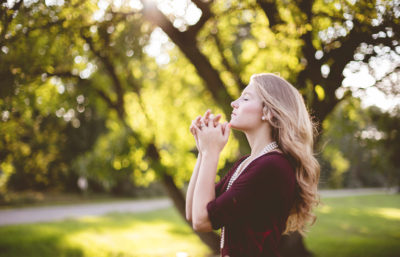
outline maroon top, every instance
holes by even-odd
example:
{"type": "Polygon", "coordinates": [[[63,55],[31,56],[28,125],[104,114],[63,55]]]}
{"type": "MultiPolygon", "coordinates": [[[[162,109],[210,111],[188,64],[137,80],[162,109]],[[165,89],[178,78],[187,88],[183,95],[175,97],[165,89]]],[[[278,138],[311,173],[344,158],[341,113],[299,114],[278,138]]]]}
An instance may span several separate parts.
{"type": "Polygon", "coordinates": [[[220,180],[215,186],[216,194],[216,199],[211,201],[207,205],[207,210],[213,229],[218,229],[225,226],[225,242],[224,247],[221,251],[221,256],[240,257],[250,256],[255,257],[280,256],[278,248],[282,232],[285,230],[286,223],[289,213],[294,202],[296,182],[295,172],[289,161],[283,154],[276,152],[270,152],[259,157],[252,161],[232,185],[230,189],[226,191],[229,180],[237,167],[247,156],[243,157],[238,161],[234,165],[225,177],[220,180]]]}

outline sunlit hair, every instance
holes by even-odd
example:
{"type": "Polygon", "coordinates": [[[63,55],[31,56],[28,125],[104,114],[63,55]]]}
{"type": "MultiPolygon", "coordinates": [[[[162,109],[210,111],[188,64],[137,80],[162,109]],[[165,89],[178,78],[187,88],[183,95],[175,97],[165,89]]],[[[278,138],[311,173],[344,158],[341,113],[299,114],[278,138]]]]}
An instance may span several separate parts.
{"type": "Polygon", "coordinates": [[[303,234],[307,226],[313,224],[316,218],[312,211],[313,207],[319,203],[319,197],[317,191],[317,187],[320,171],[320,167],[318,162],[314,156],[313,147],[316,128],[308,112],[301,94],[288,82],[282,78],[273,74],[266,73],[262,74],[256,74],[251,77],[257,91],[263,102],[263,114],[272,127],[272,136],[279,146],[283,153],[287,155],[295,168],[297,182],[295,203],[289,215],[284,233],[288,233],[292,231],[298,231],[303,234]]]}

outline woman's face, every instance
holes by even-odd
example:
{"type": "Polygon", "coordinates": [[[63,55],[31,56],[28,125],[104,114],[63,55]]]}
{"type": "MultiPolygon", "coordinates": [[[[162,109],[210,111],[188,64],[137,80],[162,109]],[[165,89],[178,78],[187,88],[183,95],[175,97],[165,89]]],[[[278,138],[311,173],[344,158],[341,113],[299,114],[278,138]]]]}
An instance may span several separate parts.
{"type": "Polygon", "coordinates": [[[252,130],[256,128],[262,124],[262,117],[263,115],[262,110],[263,106],[261,98],[257,94],[254,83],[250,81],[249,85],[244,89],[240,97],[236,100],[231,103],[233,109],[230,122],[232,128],[243,131],[248,131],[252,130]]]}

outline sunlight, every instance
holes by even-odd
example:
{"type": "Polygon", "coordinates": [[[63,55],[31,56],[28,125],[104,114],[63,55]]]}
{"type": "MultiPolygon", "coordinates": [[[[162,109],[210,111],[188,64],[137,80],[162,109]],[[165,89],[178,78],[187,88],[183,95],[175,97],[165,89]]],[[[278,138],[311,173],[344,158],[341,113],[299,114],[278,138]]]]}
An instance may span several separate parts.
{"type": "Polygon", "coordinates": [[[330,213],[332,211],[332,207],[331,207],[327,205],[323,205],[323,206],[319,208],[319,212],[323,213],[327,214],[325,213],[330,213]]]}
{"type": "Polygon", "coordinates": [[[177,28],[181,30],[185,30],[188,25],[193,25],[197,23],[201,16],[202,12],[194,3],[189,0],[157,0],[157,7],[168,17],[173,16],[173,25],[177,28]]]}
{"type": "MultiPolygon", "coordinates": [[[[360,65],[360,63],[354,61],[349,63],[343,72],[344,77],[343,84],[337,91],[338,98],[341,98],[346,88],[351,90],[353,95],[362,99],[362,105],[364,108],[372,105],[375,105],[384,110],[389,111],[400,105],[400,96],[388,95],[383,92],[374,86],[377,80],[371,75],[371,71],[367,65],[360,65]]],[[[392,70],[395,63],[391,63],[387,60],[376,58],[371,65],[377,79],[379,79],[383,77],[392,70]]],[[[400,60],[396,61],[400,63],[400,60]]]]}
{"type": "Polygon", "coordinates": [[[377,214],[385,218],[390,219],[400,220],[400,209],[394,208],[379,208],[375,210],[374,209],[373,213],[377,214]]]}
{"type": "Polygon", "coordinates": [[[149,42],[149,44],[144,47],[144,52],[155,59],[158,65],[165,65],[169,63],[170,59],[168,52],[170,50],[174,47],[174,45],[170,40],[168,36],[164,33],[162,29],[158,28],[155,28],[151,34],[149,42]]]}

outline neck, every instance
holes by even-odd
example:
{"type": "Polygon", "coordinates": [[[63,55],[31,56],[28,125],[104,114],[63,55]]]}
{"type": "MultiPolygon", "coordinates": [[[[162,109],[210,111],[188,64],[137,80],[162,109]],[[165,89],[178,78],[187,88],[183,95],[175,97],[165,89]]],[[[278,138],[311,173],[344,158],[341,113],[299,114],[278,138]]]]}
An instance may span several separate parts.
{"type": "Polygon", "coordinates": [[[273,142],[274,141],[271,136],[270,134],[271,134],[269,127],[266,131],[265,127],[261,129],[255,131],[245,132],[246,136],[247,139],[251,148],[251,157],[254,157],[260,153],[265,147],[267,145],[273,142]]]}

